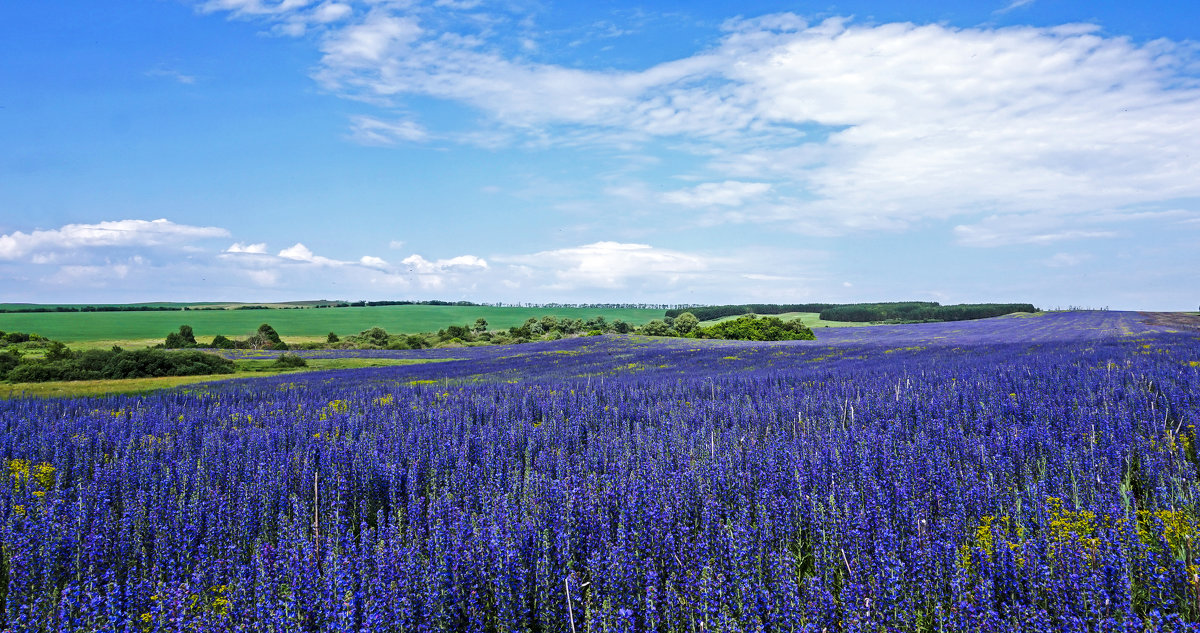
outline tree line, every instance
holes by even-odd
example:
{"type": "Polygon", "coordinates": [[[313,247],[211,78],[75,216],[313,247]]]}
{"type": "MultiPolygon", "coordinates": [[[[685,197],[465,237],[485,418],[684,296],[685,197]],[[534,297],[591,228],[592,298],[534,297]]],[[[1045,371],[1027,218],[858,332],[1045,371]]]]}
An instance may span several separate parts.
{"type": "MultiPolygon", "coordinates": [[[[853,322],[889,322],[893,323],[967,320],[993,317],[1018,312],[1036,312],[1038,308],[1028,303],[1000,303],[962,304],[943,306],[937,302],[910,301],[848,304],[815,303],[795,304],[742,304],[697,307],[686,309],[703,321],[744,314],[770,315],[797,312],[819,313],[821,320],[853,322]]],[[[675,317],[686,310],[674,309],[666,311],[667,317],[675,317]]]]}
{"type": "Polygon", "coordinates": [[[0,332],[0,341],[9,344],[6,350],[0,352],[0,379],[12,382],[33,382],[139,378],[150,377],[223,374],[234,373],[234,362],[216,355],[193,350],[169,351],[158,349],[124,350],[118,347],[107,350],[72,351],[63,342],[50,340],[35,334],[0,332]],[[28,352],[39,350],[44,353],[39,357],[28,352]]]}

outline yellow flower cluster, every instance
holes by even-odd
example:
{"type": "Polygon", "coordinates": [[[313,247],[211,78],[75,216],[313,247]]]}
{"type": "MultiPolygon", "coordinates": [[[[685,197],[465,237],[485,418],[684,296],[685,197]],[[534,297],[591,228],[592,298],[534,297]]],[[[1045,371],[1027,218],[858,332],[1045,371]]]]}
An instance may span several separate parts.
{"type": "Polygon", "coordinates": [[[338,399],[328,403],[320,415],[320,420],[327,420],[330,415],[341,413],[347,413],[349,409],[349,401],[338,399]]]}
{"type": "Polygon", "coordinates": [[[1200,532],[1200,525],[1194,517],[1184,511],[1176,510],[1161,510],[1154,512],[1141,509],[1138,513],[1138,533],[1143,543],[1154,547],[1159,541],[1159,535],[1177,556],[1183,556],[1194,551],[1194,546],[1197,536],[1200,532]],[[1155,534],[1153,528],[1157,527],[1157,522],[1161,522],[1162,530],[1160,534],[1155,534]]]}
{"type": "Polygon", "coordinates": [[[40,486],[41,490],[32,492],[39,497],[54,486],[56,468],[46,462],[34,464],[27,459],[13,459],[6,462],[7,469],[11,477],[13,477],[18,488],[28,484],[31,480],[40,486]]]}

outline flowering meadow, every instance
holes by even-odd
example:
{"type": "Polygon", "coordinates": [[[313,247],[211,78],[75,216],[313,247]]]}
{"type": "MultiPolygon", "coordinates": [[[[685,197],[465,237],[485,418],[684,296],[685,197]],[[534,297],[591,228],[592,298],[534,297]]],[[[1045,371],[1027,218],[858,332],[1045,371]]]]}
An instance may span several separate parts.
{"type": "Polygon", "coordinates": [[[1195,426],[1200,418],[1200,332],[1150,326],[1137,313],[1081,312],[967,322],[817,330],[818,341],[767,343],[605,336],[505,347],[351,353],[445,362],[232,381],[135,397],[0,400],[0,599],[3,631],[376,631],[614,632],[851,631],[1169,631],[1197,629],[1200,621],[1200,463],[1195,426]]]}

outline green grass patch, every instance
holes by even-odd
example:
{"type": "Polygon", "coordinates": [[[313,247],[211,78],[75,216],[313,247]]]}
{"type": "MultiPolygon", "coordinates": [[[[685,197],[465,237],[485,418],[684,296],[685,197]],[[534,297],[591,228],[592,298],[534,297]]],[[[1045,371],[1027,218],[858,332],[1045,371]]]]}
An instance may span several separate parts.
{"type": "Polygon", "coordinates": [[[206,343],[219,334],[236,339],[243,339],[253,334],[261,323],[269,323],[288,343],[321,340],[331,331],[344,337],[377,326],[391,333],[416,333],[436,331],[452,325],[472,325],[478,317],[486,319],[492,331],[522,325],[527,319],[551,315],[559,319],[570,318],[589,319],[600,315],[610,322],[619,319],[637,326],[665,316],[665,310],[608,308],[561,308],[405,305],[395,306],[254,310],[208,310],[133,312],[0,313],[0,330],[31,332],[80,348],[87,342],[135,347],[162,342],[168,333],[178,330],[180,325],[191,325],[198,340],[206,343]]]}
{"type": "Polygon", "coordinates": [[[341,358],[337,359],[307,359],[308,367],[282,370],[273,366],[275,359],[247,359],[235,360],[236,373],[198,376],[174,376],[149,378],[31,383],[0,383],[0,399],[16,397],[76,397],[142,393],[186,385],[257,376],[266,376],[324,370],[339,370],[444,362],[456,359],[392,359],[341,358]]]}
{"type": "MultiPolygon", "coordinates": [[[[773,316],[785,321],[791,320],[799,318],[809,329],[823,327],[857,327],[874,325],[874,323],[866,322],[827,321],[820,319],[819,313],[811,312],[792,312],[775,315],[759,315],[762,316],[773,316]]],[[[726,321],[737,319],[745,315],[733,315],[707,321],[700,322],[700,326],[704,327],[726,321]]]]}

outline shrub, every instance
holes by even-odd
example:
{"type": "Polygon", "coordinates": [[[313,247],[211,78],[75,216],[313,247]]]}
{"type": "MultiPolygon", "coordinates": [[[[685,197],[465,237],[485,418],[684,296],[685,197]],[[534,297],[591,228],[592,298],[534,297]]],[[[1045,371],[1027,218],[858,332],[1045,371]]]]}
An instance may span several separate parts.
{"type": "Polygon", "coordinates": [[[760,318],[752,313],[741,317],[696,330],[697,337],[707,338],[765,341],[798,340],[815,340],[815,334],[798,319],[784,321],[776,317],[768,317],[760,318]]]}
{"type": "Polygon", "coordinates": [[[307,367],[308,364],[305,358],[293,353],[285,353],[278,356],[273,364],[274,368],[281,368],[285,369],[307,367]]]}
{"type": "Polygon", "coordinates": [[[0,352],[0,380],[6,379],[9,372],[20,363],[20,356],[15,352],[11,350],[0,352]]]}
{"type": "Polygon", "coordinates": [[[195,351],[168,352],[154,349],[121,352],[115,355],[105,366],[102,372],[104,378],[130,378],[216,374],[234,373],[234,361],[213,354],[195,351]]]}

